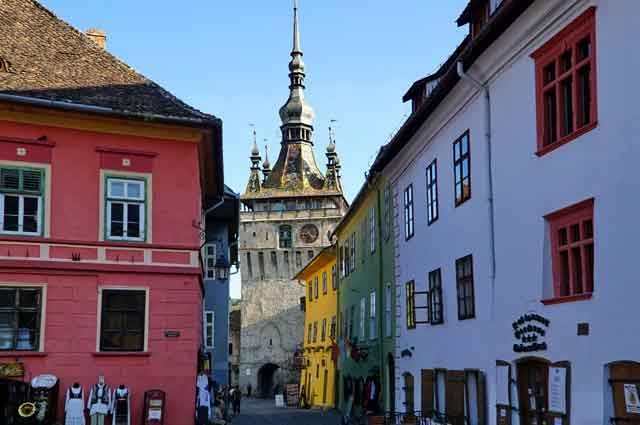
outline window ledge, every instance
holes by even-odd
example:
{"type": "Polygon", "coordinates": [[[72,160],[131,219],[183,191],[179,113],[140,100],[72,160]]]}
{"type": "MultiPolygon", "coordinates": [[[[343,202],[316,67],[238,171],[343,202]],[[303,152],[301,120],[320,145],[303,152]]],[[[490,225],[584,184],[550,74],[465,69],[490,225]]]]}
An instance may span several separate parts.
{"type": "Polygon", "coordinates": [[[588,300],[592,298],[593,293],[585,293],[587,294],[582,294],[569,296],[559,297],[541,300],[541,303],[545,305],[552,305],[571,302],[588,300]]]}
{"type": "Polygon", "coordinates": [[[0,358],[9,357],[13,358],[32,357],[45,357],[49,354],[47,352],[31,351],[0,351],[0,358]]]}
{"type": "Polygon", "coordinates": [[[551,144],[543,147],[539,149],[535,154],[539,157],[543,156],[556,149],[570,142],[584,134],[592,130],[597,127],[598,122],[596,121],[583,127],[551,144]]]}
{"type": "Polygon", "coordinates": [[[91,354],[95,357],[150,357],[152,352],[120,352],[118,351],[110,352],[95,352],[91,354]]]}

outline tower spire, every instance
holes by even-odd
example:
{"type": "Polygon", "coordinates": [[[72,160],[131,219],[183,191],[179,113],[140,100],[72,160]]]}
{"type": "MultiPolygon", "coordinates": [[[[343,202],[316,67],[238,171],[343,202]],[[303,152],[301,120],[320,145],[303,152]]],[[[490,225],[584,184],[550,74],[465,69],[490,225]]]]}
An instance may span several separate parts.
{"type": "Polygon", "coordinates": [[[298,17],[298,0],[294,0],[294,24],[293,43],[293,47],[292,54],[295,53],[302,53],[300,46],[299,30],[298,17]]]}

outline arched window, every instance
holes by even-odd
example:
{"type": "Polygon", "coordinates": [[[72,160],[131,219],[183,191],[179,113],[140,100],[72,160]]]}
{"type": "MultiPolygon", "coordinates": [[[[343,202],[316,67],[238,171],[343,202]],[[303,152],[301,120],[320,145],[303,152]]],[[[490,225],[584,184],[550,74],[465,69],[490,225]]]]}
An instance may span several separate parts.
{"type": "Polygon", "coordinates": [[[279,247],[282,248],[291,248],[292,246],[292,233],[291,226],[289,225],[281,225],[279,228],[279,247]]]}
{"type": "Polygon", "coordinates": [[[403,387],[405,399],[404,404],[406,413],[414,413],[414,376],[410,373],[406,372],[403,374],[404,382],[404,387],[403,387]]]}

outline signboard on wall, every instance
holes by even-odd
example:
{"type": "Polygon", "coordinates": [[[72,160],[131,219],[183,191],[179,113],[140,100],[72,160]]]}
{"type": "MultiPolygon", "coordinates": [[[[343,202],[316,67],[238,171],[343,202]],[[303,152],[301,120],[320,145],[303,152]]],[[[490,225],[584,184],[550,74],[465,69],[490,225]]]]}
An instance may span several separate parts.
{"type": "Polygon", "coordinates": [[[20,362],[14,362],[10,363],[0,363],[0,378],[7,378],[24,377],[24,364],[20,362]]]}
{"type": "Polygon", "coordinates": [[[640,402],[637,385],[635,384],[624,384],[624,390],[626,409],[627,413],[633,413],[640,414],[640,402]]]}
{"type": "Polygon", "coordinates": [[[566,414],[566,375],[567,369],[563,367],[549,367],[549,411],[555,413],[566,414]]]}
{"type": "Polygon", "coordinates": [[[547,344],[544,340],[550,324],[549,320],[535,313],[529,313],[521,316],[515,321],[512,324],[514,336],[517,341],[513,346],[514,353],[522,353],[539,351],[543,351],[547,350],[547,344]]]}

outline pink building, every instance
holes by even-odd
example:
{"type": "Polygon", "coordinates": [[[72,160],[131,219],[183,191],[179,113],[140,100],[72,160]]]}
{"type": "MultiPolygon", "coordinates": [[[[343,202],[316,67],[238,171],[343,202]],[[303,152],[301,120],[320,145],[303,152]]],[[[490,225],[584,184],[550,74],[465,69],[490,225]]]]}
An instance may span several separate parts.
{"type": "Polygon", "coordinates": [[[86,35],[71,28],[33,0],[10,0],[0,3],[0,125],[0,418],[0,423],[12,414],[16,401],[5,391],[8,381],[29,381],[39,374],[53,374],[60,379],[57,419],[63,419],[64,391],[76,381],[85,388],[85,397],[101,375],[112,389],[123,383],[131,390],[132,423],[141,424],[144,391],[155,389],[166,391],[164,425],[192,424],[198,356],[202,338],[202,276],[200,256],[202,213],[222,196],[221,122],[188,106],[108,53],[104,45],[106,38],[99,30],[86,35]],[[14,376],[1,366],[19,362],[25,367],[22,376],[14,376]]]}

